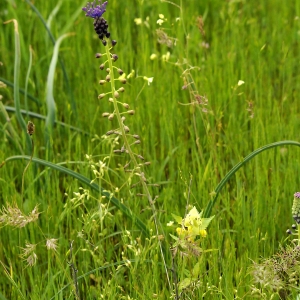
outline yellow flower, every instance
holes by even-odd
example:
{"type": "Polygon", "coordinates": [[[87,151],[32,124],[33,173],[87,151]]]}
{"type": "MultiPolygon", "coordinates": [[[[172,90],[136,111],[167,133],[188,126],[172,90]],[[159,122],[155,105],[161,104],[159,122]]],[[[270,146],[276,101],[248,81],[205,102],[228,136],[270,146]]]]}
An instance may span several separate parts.
{"type": "Polygon", "coordinates": [[[176,231],[179,236],[184,236],[182,237],[186,236],[187,232],[184,228],[179,227],[175,229],[177,230],[176,231]]]}
{"type": "Polygon", "coordinates": [[[203,229],[199,231],[199,234],[200,236],[205,238],[207,235],[207,231],[203,229]]]}
{"type": "Polygon", "coordinates": [[[199,213],[195,206],[188,212],[188,213],[184,219],[180,217],[173,215],[177,223],[181,225],[181,226],[176,229],[177,234],[181,237],[186,238],[188,238],[188,240],[193,242],[198,236],[204,238],[208,235],[206,229],[211,221],[214,217],[215,216],[208,218],[202,218],[202,213],[203,212],[199,213]]]}

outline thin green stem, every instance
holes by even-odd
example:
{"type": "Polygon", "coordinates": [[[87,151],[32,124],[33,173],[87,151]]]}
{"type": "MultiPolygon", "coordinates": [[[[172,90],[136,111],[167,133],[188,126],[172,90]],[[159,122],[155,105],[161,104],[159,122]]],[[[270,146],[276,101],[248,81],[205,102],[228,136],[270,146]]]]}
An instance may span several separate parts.
{"type": "Polygon", "coordinates": [[[29,117],[28,113],[29,113],[27,97],[28,97],[28,85],[30,73],[32,65],[32,54],[33,50],[31,46],[29,48],[29,64],[26,76],[25,85],[25,103],[26,115],[28,119],[29,117]]]}
{"type": "Polygon", "coordinates": [[[30,158],[30,159],[27,164],[23,172],[22,178],[22,182],[21,197],[21,203],[23,203],[24,189],[24,181],[25,173],[27,170],[32,160],[34,151],[34,142],[31,136],[32,146],[32,152],[30,158]]]}

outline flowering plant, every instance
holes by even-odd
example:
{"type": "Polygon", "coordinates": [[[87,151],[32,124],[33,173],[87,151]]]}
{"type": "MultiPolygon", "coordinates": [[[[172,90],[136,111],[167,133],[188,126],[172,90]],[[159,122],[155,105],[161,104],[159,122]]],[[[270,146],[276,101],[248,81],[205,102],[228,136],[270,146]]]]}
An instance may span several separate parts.
{"type": "MultiPolygon", "coordinates": [[[[171,237],[176,241],[172,248],[175,255],[179,249],[182,254],[186,255],[190,254],[198,256],[203,252],[199,245],[201,238],[204,238],[208,235],[206,230],[210,223],[214,217],[206,218],[202,218],[202,212],[199,213],[195,206],[186,214],[185,218],[172,214],[174,220],[181,226],[176,228],[177,236],[170,234],[171,237]]],[[[166,225],[170,226],[174,224],[173,220],[166,225]]]]}
{"type": "Polygon", "coordinates": [[[176,231],[180,238],[183,238],[188,240],[189,241],[195,241],[195,240],[198,236],[202,237],[206,237],[207,236],[207,232],[206,230],[208,226],[214,217],[215,216],[213,216],[209,218],[202,218],[202,212],[199,213],[195,206],[189,211],[185,218],[182,218],[173,214],[172,215],[175,220],[181,227],[176,228],[176,231]]]}

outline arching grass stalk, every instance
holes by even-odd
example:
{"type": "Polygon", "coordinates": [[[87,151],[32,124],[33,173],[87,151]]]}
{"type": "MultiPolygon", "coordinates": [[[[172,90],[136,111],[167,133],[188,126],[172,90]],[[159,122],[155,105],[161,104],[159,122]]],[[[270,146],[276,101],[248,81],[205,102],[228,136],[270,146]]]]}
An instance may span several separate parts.
{"type": "Polygon", "coordinates": [[[204,213],[204,217],[206,218],[210,217],[212,210],[213,207],[216,202],[217,199],[220,192],[228,180],[243,166],[249,161],[257,155],[264,151],[275,147],[287,145],[294,145],[300,147],[300,143],[295,141],[290,141],[286,140],[288,141],[282,141],[269,144],[257,149],[244,158],[241,162],[235,165],[225,176],[220,182],[216,188],[214,192],[214,199],[210,200],[205,209],[204,213]]]}
{"type": "MultiPolygon", "coordinates": [[[[157,240],[158,242],[170,290],[171,291],[172,287],[170,282],[166,263],[161,240],[159,238],[159,225],[155,205],[147,185],[147,180],[144,173],[141,169],[144,164],[139,164],[137,159],[144,160],[142,156],[133,152],[128,138],[137,140],[132,144],[140,144],[139,135],[128,135],[130,128],[124,124],[126,117],[121,116],[119,105],[128,110],[130,106],[126,103],[122,103],[117,99],[120,97],[120,93],[126,90],[122,87],[116,90],[115,81],[118,80],[125,85],[127,79],[115,79],[114,73],[117,68],[112,64],[118,59],[117,55],[110,52],[117,43],[115,40],[111,40],[112,47],[106,42],[110,37],[110,32],[108,32],[108,22],[101,16],[105,13],[108,0],[103,3],[99,1],[100,5],[96,5],[96,1],[93,2],[88,4],[82,9],[86,12],[86,16],[94,19],[94,28],[99,38],[105,47],[105,54],[97,54],[96,59],[106,55],[107,61],[99,66],[102,71],[108,62],[108,67],[106,70],[108,74],[104,80],[100,80],[100,85],[104,85],[108,82],[110,83],[111,97],[108,101],[113,103],[114,111],[111,113],[105,113],[102,115],[112,121],[115,115],[118,123],[118,129],[107,131],[106,135],[110,135],[115,134],[121,136],[124,143],[123,147],[119,150],[113,151],[116,153],[123,153],[128,154],[130,158],[130,162],[125,165],[124,170],[130,165],[132,169],[130,170],[131,174],[137,175],[142,186],[144,194],[147,198],[152,211],[152,216],[154,221],[157,240]]],[[[101,99],[107,95],[102,93],[98,98],[101,99]]],[[[123,74],[122,70],[118,69],[119,76],[123,74]]],[[[134,114],[134,111],[127,111],[127,114],[134,114]]]]}

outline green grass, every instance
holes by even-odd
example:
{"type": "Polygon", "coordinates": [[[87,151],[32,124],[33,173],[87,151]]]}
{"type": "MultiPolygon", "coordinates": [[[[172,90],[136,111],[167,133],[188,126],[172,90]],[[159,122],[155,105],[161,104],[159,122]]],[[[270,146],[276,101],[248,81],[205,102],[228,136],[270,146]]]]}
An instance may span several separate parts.
{"type": "MultiPolygon", "coordinates": [[[[157,241],[141,232],[143,225],[155,235],[152,212],[147,199],[135,195],[143,192],[141,188],[129,189],[128,176],[119,166],[126,164],[126,158],[112,152],[112,138],[104,140],[100,137],[117,125],[101,116],[103,112],[111,112],[111,107],[106,98],[98,100],[99,93],[110,91],[97,83],[107,75],[98,68],[105,59],[95,59],[95,52],[105,53],[105,49],[93,30],[92,20],[78,10],[85,4],[74,1],[52,1],[35,2],[40,18],[27,1],[7,1],[0,4],[1,35],[0,40],[0,78],[23,90],[19,92],[10,86],[0,89],[4,106],[0,105],[0,163],[11,156],[31,155],[27,135],[24,126],[30,119],[35,125],[36,131],[33,137],[35,145],[34,159],[25,174],[24,202],[21,203],[22,174],[27,163],[27,159],[9,160],[0,170],[0,206],[16,203],[28,214],[37,204],[41,213],[38,220],[22,228],[0,226],[0,299],[75,299],[74,288],[69,266],[69,241],[73,241],[73,259],[77,269],[80,294],[82,299],[115,299],[168,299],[171,295],[157,241]],[[95,189],[69,174],[58,171],[60,166],[68,168],[89,182],[95,178],[90,165],[105,160],[109,167],[102,180],[98,179],[94,182],[95,189]],[[20,256],[26,243],[36,244],[37,263],[30,268],[20,256]],[[50,33],[56,41],[66,33],[72,33],[62,40],[58,52],[56,67],[51,63],[55,59],[53,42],[40,17],[49,25],[50,33]],[[11,19],[17,19],[20,39],[20,55],[15,56],[15,33],[13,23],[2,24],[11,19]],[[49,237],[58,239],[58,251],[48,251],[44,245],[49,237]],[[122,186],[121,191],[113,193],[117,201],[102,197],[101,190],[114,191],[122,186]],[[31,118],[19,109],[26,109],[24,91],[28,91],[27,100],[31,118]],[[84,191],[90,195],[72,201],[75,193],[84,191]],[[16,57],[20,59],[20,70],[15,63],[16,57]],[[93,154],[93,163],[85,157],[93,154]],[[19,84],[14,76],[19,71],[19,84]],[[31,63],[29,45],[33,50],[31,63]],[[3,107],[7,108],[9,123],[3,107]],[[56,15],[50,18],[57,6],[56,15]],[[50,164],[38,163],[39,159],[50,164]],[[54,169],[51,164],[60,164],[54,169]],[[126,265],[126,258],[132,262],[126,265]]],[[[120,99],[136,111],[134,116],[126,115],[126,125],[130,127],[130,133],[140,135],[142,144],[132,148],[152,164],[144,170],[150,183],[160,183],[159,187],[149,186],[153,199],[157,194],[156,206],[167,264],[170,269],[173,261],[168,249],[173,242],[168,233],[176,235],[175,228],[166,226],[173,214],[184,217],[190,176],[192,180],[189,203],[203,211],[214,198],[213,192],[231,169],[258,148],[280,141],[299,141],[300,111],[299,41],[300,37],[300,1],[256,1],[183,1],[182,13],[176,5],[156,0],[123,2],[110,0],[104,17],[108,21],[112,38],[119,41],[113,51],[120,57],[115,64],[128,75],[134,68],[136,78],[130,78],[120,99]],[[170,48],[157,42],[156,29],[160,28],[156,22],[160,13],[168,20],[161,25],[168,35],[177,39],[176,46],[170,48]],[[208,113],[203,113],[200,105],[181,105],[194,102],[189,89],[184,89],[183,71],[189,87],[208,99],[208,113]],[[196,25],[198,16],[203,16],[205,37],[196,25]],[[149,18],[149,26],[135,24],[134,18],[149,18]],[[171,56],[167,63],[160,58],[169,51],[171,56]],[[155,78],[149,87],[143,76],[155,78]],[[249,103],[253,104],[254,117],[250,119],[249,103]],[[157,59],[149,60],[152,53],[157,54],[157,59]],[[202,42],[208,43],[209,48],[202,47],[202,42]],[[238,87],[238,80],[246,82],[238,87]]],[[[269,257],[278,251],[281,244],[286,244],[286,230],[293,222],[291,211],[294,192],[299,191],[299,146],[280,144],[259,154],[243,165],[225,184],[219,193],[211,213],[215,216],[201,245],[203,249],[218,249],[184,260],[176,256],[177,275],[180,280],[200,261],[199,285],[185,291],[181,299],[252,299],[251,290],[252,281],[248,268],[262,257],[269,257]]],[[[180,6],[182,1],[176,0],[175,4],[180,6]]],[[[138,182],[134,176],[131,183],[138,182]]]]}

